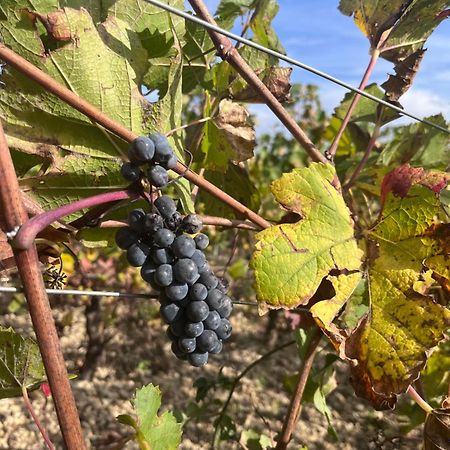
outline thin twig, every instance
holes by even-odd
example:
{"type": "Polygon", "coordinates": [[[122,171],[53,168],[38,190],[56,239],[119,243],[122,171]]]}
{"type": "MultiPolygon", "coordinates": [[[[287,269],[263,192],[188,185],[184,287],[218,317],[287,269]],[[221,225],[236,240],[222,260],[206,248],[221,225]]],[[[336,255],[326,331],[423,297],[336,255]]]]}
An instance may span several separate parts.
{"type": "Polygon", "coordinates": [[[282,431],[275,450],[285,450],[290,440],[300,413],[301,407],[301,402],[306,384],[310,373],[322,334],[321,330],[316,327],[311,338],[299,371],[299,377],[294,394],[293,394],[289,408],[283,424],[282,431]]]}
{"type": "MultiPolygon", "coordinates": [[[[68,450],[82,450],[86,449],[79,418],[59,340],[39,265],[39,260],[35,245],[24,251],[13,249],[14,255],[24,290],[33,326],[52,393],[52,397],[55,405],[59,423],[65,445],[68,450]]],[[[8,232],[15,229],[27,221],[28,217],[22,202],[19,185],[1,122],[0,123],[0,205],[2,211],[2,229],[8,232]]]]}
{"type": "MultiPolygon", "coordinates": [[[[361,95],[357,93],[354,96],[344,118],[338,131],[328,151],[328,154],[331,159],[334,159],[338,146],[340,140],[351,118],[351,116],[359,101],[361,97],[361,95]]],[[[373,49],[370,60],[359,86],[359,90],[364,90],[378,60],[380,53],[379,49],[373,49]]]]}
{"type": "Polygon", "coordinates": [[[213,448],[216,448],[216,444],[218,437],[221,422],[231,401],[233,395],[241,379],[251,370],[257,365],[267,359],[275,353],[284,349],[296,343],[294,339],[273,349],[259,358],[254,361],[245,368],[234,380],[232,385],[228,396],[223,406],[219,416],[217,420],[213,436],[213,448]]]}
{"type": "Polygon", "coordinates": [[[166,136],[170,136],[175,133],[177,132],[196,125],[206,122],[212,119],[212,117],[211,116],[207,116],[209,117],[202,118],[189,123],[173,129],[168,131],[166,134],[166,136]]]}
{"type": "Polygon", "coordinates": [[[43,426],[35,412],[31,402],[29,398],[26,386],[22,386],[22,395],[25,405],[38,429],[41,434],[44,441],[47,447],[51,450],[55,450],[55,448],[49,437],[47,432],[43,426]]]}
{"type": "MultiPolygon", "coordinates": [[[[319,161],[325,163],[329,162],[325,157],[304,132],[262,81],[245,61],[227,37],[213,30],[208,29],[209,34],[218,51],[218,55],[224,60],[227,61],[264,100],[267,105],[291,133],[296,140],[301,144],[313,161],[319,161]]],[[[197,15],[207,22],[213,25],[217,25],[204,3],[203,0],[188,0],[197,15]]]]}
{"type": "MultiPolygon", "coordinates": [[[[130,142],[137,138],[136,134],[112,119],[100,111],[85,100],[78,96],[32,64],[0,43],[0,58],[20,72],[39,84],[49,92],[55,95],[97,123],[126,141],[130,142]]],[[[270,223],[263,218],[205,179],[189,169],[183,164],[179,162],[174,170],[179,174],[183,174],[186,179],[194,184],[199,186],[204,190],[228,205],[239,213],[245,216],[254,223],[264,228],[270,227],[270,223]]]]}
{"type": "Polygon", "coordinates": [[[381,111],[376,123],[370,139],[368,143],[365,151],[363,156],[352,174],[349,180],[343,187],[343,191],[346,192],[353,186],[366,164],[373,149],[380,134],[381,123],[381,119],[382,111],[381,111]]]}
{"type": "MultiPolygon", "coordinates": [[[[195,185],[191,192],[191,199],[194,204],[196,200],[199,192],[199,187],[195,185]]],[[[206,168],[202,167],[199,172],[199,175],[202,176],[204,175],[205,169],[206,168]]]]}

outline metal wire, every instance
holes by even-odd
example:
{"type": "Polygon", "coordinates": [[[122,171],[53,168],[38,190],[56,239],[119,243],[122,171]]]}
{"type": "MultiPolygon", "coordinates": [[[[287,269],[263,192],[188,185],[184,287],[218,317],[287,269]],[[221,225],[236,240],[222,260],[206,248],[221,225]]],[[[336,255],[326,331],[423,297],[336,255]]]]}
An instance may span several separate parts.
{"type": "Polygon", "coordinates": [[[250,40],[211,24],[201,19],[194,15],[185,12],[156,0],[145,0],[146,2],[193,22],[203,26],[208,29],[212,30],[228,37],[243,44],[251,47],[310,72],[316,75],[334,83],[348,90],[352,91],[393,110],[403,115],[437,129],[450,135],[450,130],[427,120],[414,115],[384,100],[378,98],[330,75],[276,51],[263,46],[250,40]]]}

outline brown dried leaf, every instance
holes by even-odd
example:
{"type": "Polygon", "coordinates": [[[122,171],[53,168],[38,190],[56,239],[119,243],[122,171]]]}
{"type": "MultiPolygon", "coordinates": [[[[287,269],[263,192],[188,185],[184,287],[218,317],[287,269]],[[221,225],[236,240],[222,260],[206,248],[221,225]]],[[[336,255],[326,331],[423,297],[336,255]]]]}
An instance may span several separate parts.
{"type": "Polygon", "coordinates": [[[450,438],[450,408],[443,409],[436,409],[427,415],[424,427],[424,450],[445,450],[449,448],[450,438]]]}
{"type": "Polygon", "coordinates": [[[70,23],[64,9],[61,9],[54,12],[47,14],[42,14],[36,11],[26,10],[29,15],[36,19],[40,20],[46,29],[49,37],[57,41],[70,41],[76,37],[72,34],[70,23]]]}

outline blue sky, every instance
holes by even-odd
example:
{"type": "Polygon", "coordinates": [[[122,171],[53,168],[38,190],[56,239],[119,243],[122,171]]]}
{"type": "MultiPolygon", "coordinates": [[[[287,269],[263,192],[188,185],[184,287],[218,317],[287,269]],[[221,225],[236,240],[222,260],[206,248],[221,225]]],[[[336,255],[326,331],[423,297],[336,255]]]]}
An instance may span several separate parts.
{"type": "MultiPolygon", "coordinates": [[[[279,0],[280,9],[273,25],[281,40],[288,55],[356,86],[358,85],[369,59],[369,47],[368,40],[353,23],[353,19],[343,15],[337,10],[338,0],[279,0]]],[[[400,100],[405,109],[421,117],[441,112],[450,120],[450,20],[443,21],[428,40],[426,47],[428,48],[413,86],[400,100]]],[[[321,98],[323,105],[327,111],[331,112],[345,94],[344,89],[299,68],[294,68],[292,78],[293,82],[312,83],[320,86],[321,98]]],[[[387,78],[387,74],[392,72],[392,64],[380,59],[371,77],[370,82],[383,83],[387,78]]],[[[263,107],[257,108],[260,119],[268,118],[272,113],[263,107]]],[[[211,11],[215,11],[219,0],[205,0],[211,11]]]]}

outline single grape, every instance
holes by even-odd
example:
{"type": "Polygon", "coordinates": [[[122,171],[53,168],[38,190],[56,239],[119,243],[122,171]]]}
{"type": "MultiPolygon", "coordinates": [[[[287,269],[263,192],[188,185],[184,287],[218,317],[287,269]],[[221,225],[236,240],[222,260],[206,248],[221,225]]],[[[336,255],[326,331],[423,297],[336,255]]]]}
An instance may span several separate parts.
{"type": "Polygon", "coordinates": [[[148,170],[147,175],[147,177],[151,184],[156,187],[159,188],[166,186],[169,180],[168,174],[166,169],[160,166],[153,166],[148,170]]]}
{"type": "Polygon", "coordinates": [[[196,348],[196,340],[195,338],[183,337],[185,338],[180,338],[178,342],[178,346],[182,352],[187,353],[192,353],[196,348]]]}
{"type": "Polygon", "coordinates": [[[220,325],[218,327],[215,331],[215,334],[216,332],[218,338],[224,340],[228,339],[230,336],[232,331],[232,327],[230,323],[227,319],[223,318],[222,317],[220,325]]]}
{"type": "Polygon", "coordinates": [[[156,146],[158,144],[168,144],[168,141],[166,136],[160,133],[153,133],[149,135],[149,137],[153,142],[155,145],[156,146]]]}
{"type": "Polygon", "coordinates": [[[213,330],[217,329],[221,322],[221,318],[218,312],[216,311],[210,311],[207,318],[203,321],[204,326],[206,329],[213,330]]]}
{"type": "Polygon", "coordinates": [[[144,230],[144,224],[146,216],[145,212],[141,209],[135,209],[130,212],[128,216],[128,223],[130,228],[138,233],[142,233],[144,230]]]}
{"type": "Polygon", "coordinates": [[[200,275],[199,282],[205,285],[209,291],[210,290],[216,288],[218,284],[218,281],[214,274],[210,271],[203,271],[200,275]]]}
{"type": "Polygon", "coordinates": [[[179,282],[186,283],[190,285],[194,284],[199,277],[197,266],[195,264],[191,259],[186,258],[182,258],[175,263],[173,267],[173,273],[175,277],[179,282]]]}
{"type": "Polygon", "coordinates": [[[197,301],[201,301],[206,299],[208,294],[208,290],[207,289],[203,284],[199,283],[194,283],[189,289],[189,295],[192,300],[197,301]]]}
{"type": "Polygon", "coordinates": [[[154,205],[161,215],[163,219],[170,219],[172,216],[177,210],[177,208],[175,202],[169,197],[165,195],[163,195],[159,197],[154,201],[154,205]]]}
{"type": "Polygon", "coordinates": [[[150,255],[152,259],[157,265],[166,264],[171,264],[174,260],[174,258],[170,250],[166,248],[158,248],[154,247],[151,251],[150,255]]]}
{"type": "Polygon", "coordinates": [[[171,324],[181,318],[183,314],[183,310],[175,303],[169,303],[169,304],[162,306],[161,305],[160,312],[161,316],[163,319],[167,324],[171,324]]]}
{"type": "Polygon", "coordinates": [[[176,237],[171,247],[172,250],[175,255],[180,258],[191,258],[195,250],[195,244],[194,240],[190,237],[183,234],[176,237]]]}
{"type": "Polygon", "coordinates": [[[232,303],[231,298],[225,295],[223,299],[222,305],[218,308],[217,307],[217,312],[219,313],[222,318],[228,318],[230,315],[232,311],[233,307],[232,303]]]}
{"type": "Polygon", "coordinates": [[[134,232],[131,228],[127,227],[123,227],[118,230],[115,236],[115,241],[118,247],[124,250],[128,249],[131,245],[137,243],[137,242],[139,238],[136,232],[134,232]]]}
{"type": "Polygon", "coordinates": [[[221,352],[223,348],[223,341],[219,339],[216,345],[210,352],[212,354],[217,354],[221,352]]]}
{"type": "Polygon", "coordinates": [[[141,172],[138,166],[134,164],[129,162],[125,162],[121,167],[121,171],[120,169],[121,174],[125,180],[132,182],[134,182],[140,179],[141,173],[141,172]]]}
{"type": "Polygon", "coordinates": [[[154,213],[149,213],[151,214],[146,214],[146,216],[144,220],[144,231],[150,234],[154,234],[156,232],[160,229],[164,227],[164,222],[162,217],[158,214],[154,213]]]}
{"type": "Polygon", "coordinates": [[[153,141],[149,137],[143,136],[138,136],[131,144],[128,154],[130,161],[143,163],[144,162],[150,162],[154,156],[155,150],[155,145],[153,141]]]}
{"type": "Polygon", "coordinates": [[[191,365],[195,366],[196,367],[200,367],[206,364],[208,360],[208,352],[201,352],[196,350],[188,355],[188,359],[191,365]]]}
{"type": "Polygon", "coordinates": [[[173,335],[177,337],[180,337],[184,335],[185,321],[183,318],[180,319],[174,322],[170,325],[170,330],[173,335]]]}
{"type": "Polygon", "coordinates": [[[203,301],[192,301],[187,305],[186,310],[186,314],[189,319],[193,322],[199,322],[205,320],[208,316],[209,312],[209,308],[207,304],[203,301]]]}
{"type": "Polygon", "coordinates": [[[201,233],[194,237],[197,248],[201,250],[205,250],[208,246],[209,244],[209,240],[208,236],[202,233],[201,233]]]}
{"type": "Polygon", "coordinates": [[[173,270],[171,265],[169,264],[161,264],[156,270],[154,276],[155,282],[162,287],[166,287],[170,285],[173,281],[173,270]]]}
{"type": "Polygon", "coordinates": [[[192,260],[196,265],[199,271],[199,274],[204,269],[207,263],[206,258],[204,254],[201,250],[197,249],[196,249],[193,254],[191,258],[192,260]]]}
{"type": "Polygon", "coordinates": [[[134,267],[140,267],[145,263],[147,256],[150,252],[150,248],[146,245],[140,242],[131,245],[127,250],[127,259],[130,265],[134,267]]]}
{"type": "Polygon", "coordinates": [[[223,306],[223,304],[224,294],[220,291],[219,290],[214,288],[208,291],[208,295],[206,300],[205,300],[211,310],[216,310],[221,307],[223,306]]]}
{"type": "Polygon", "coordinates": [[[197,345],[199,350],[202,350],[206,352],[209,352],[215,348],[218,343],[219,340],[217,335],[214,331],[210,330],[204,330],[204,331],[197,339],[197,345]]]}
{"type": "Polygon", "coordinates": [[[229,286],[229,281],[225,278],[219,278],[218,281],[217,289],[219,289],[222,293],[226,294],[228,292],[229,286]]]}
{"type": "Polygon", "coordinates": [[[178,345],[178,341],[172,341],[171,348],[171,349],[174,354],[178,359],[185,360],[187,359],[187,355],[181,351],[178,345]]]}
{"type": "Polygon", "coordinates": [[[199,267],[198,268],[199,273],[201,274],[205,272],[212,272],[212,271],[208,263],[206,261],[205,264],[203,266],[199,267]]]}
{"type": "Polygon", "coordinates": [[[173,150],[168,142],[165,143],[163,142],[155,144],[155,148],[154,161],[158,162],[159,164],[164,165],[168,163],[171,159],[174,154],[173,150]]]}
{"type": "Polygon", "coordinates": [[[147,282],[153,284],[155,280],[154,275],[156,270],[156,266],[152,261],[147,258],[144,264],[142,265],[140,273],[142,278],[147,282]]]}
{"type": "Polygon", "coordinates": [[[204,330],[204,326],[203,322],[187,322],[184,329],[186,336],[194,338],[200,336],[203,332],[204,330]]]}
{"type": "Polygon", "coordinates": [[[189,234],[194,234],[199,232],[202,228],[202,222],[199,216],[195,214],[189,214],[182,219],[181,228],[184,231],[189,234]]]}
{"type": "Polygon", "coordinates": [[[176,231],[179,227],[181,223],[182,218],[180,213],[176,211],[169,219],[166,219],[166,224],[167,228],[173,231],[176,231]]]}
{"type": "Polygon", "coordinates": [[[185,283],[174,282],[169,286],[165,288],[165,292],[166,294],[171,300],[176,301],[182,300],[188,293],[188,285],[185,283]]]}
{"type": "Polygon", "coordinates": [[[173,232],[166,228],[162,228],[157,231],[156,232],[153,237],[154,241],[155,244],[162,248],[165,248],[170,246],[173,242],[175,238],[175,236],[173,232]]]}
{"type": "Polygon", "coordinates": [[[177,166],[178,160],[177,156],[173,153],[171,154],[167,160],[160,162],[161,166],[162,166],[167,169],[173,169],[177,166]]]}

